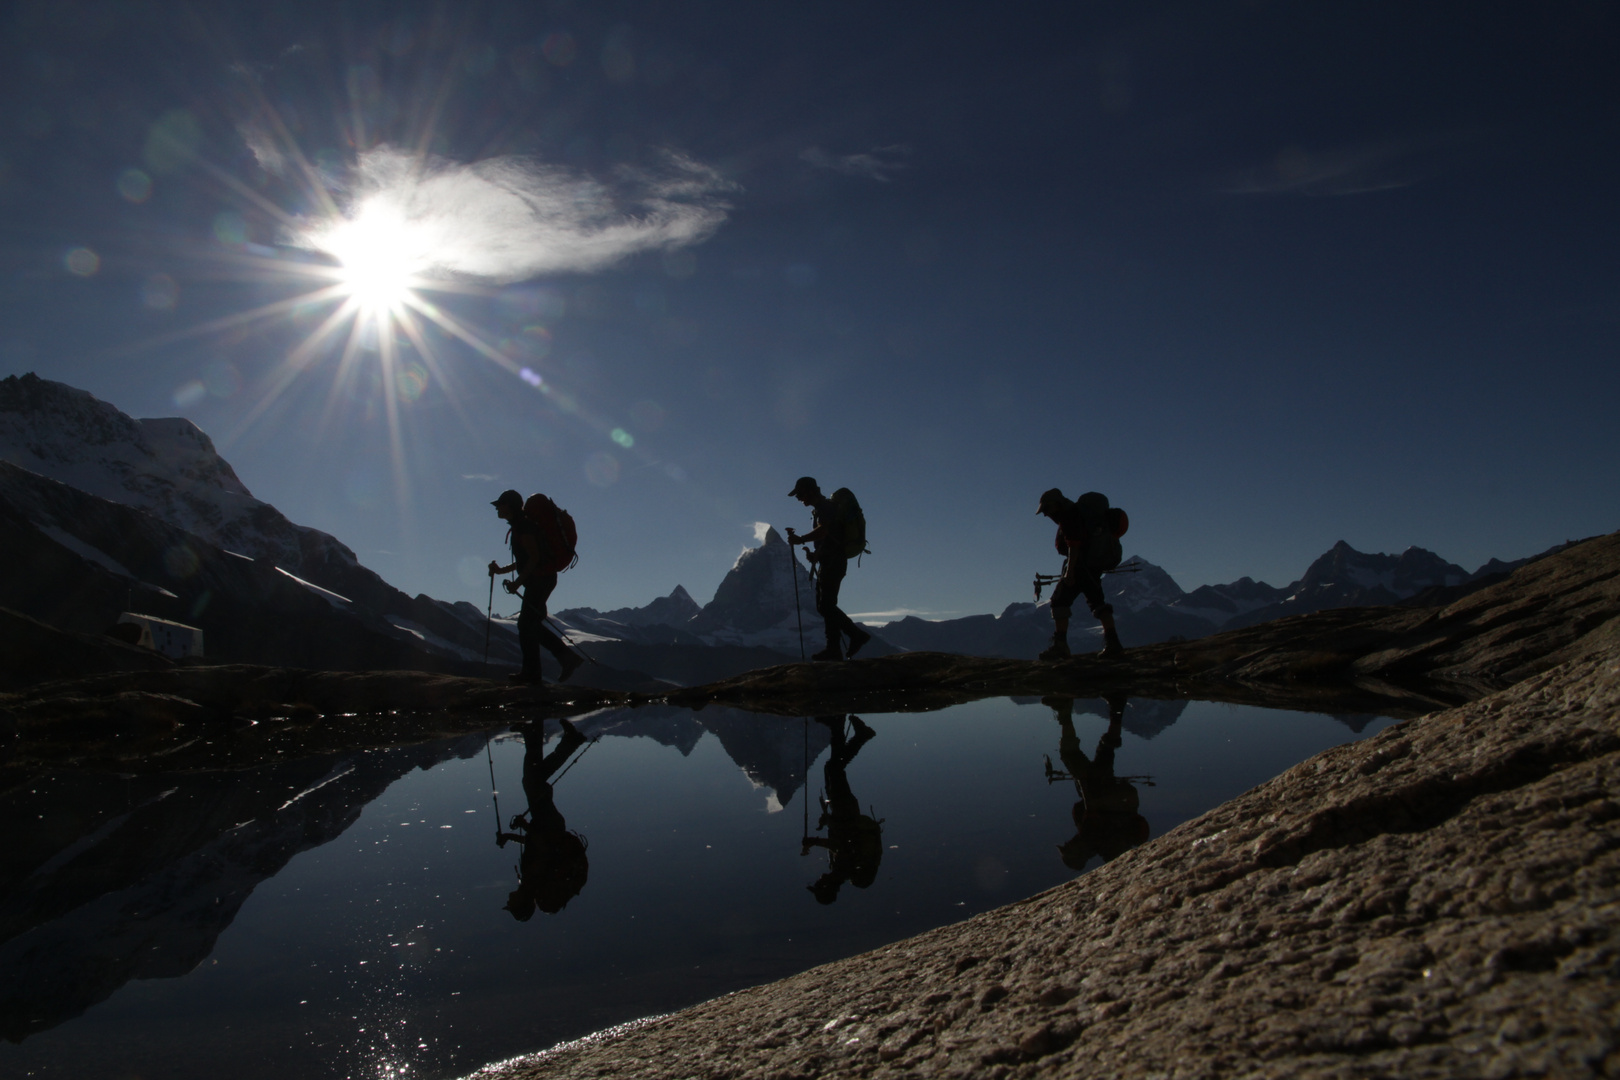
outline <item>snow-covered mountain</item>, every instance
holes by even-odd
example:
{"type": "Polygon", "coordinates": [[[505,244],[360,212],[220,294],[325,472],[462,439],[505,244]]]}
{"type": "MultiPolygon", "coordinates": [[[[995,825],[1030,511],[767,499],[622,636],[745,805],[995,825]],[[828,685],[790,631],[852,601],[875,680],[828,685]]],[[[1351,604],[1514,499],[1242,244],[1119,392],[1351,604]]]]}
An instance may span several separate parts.
{"type": "MultiPolygon", "coordinates": [[[[818,651],[825,642],[823,621],[814,609],[814,583],[808,569],[774,527],[767,527],[760,546],[743,549],[708,604],[699,608],[682,586],[643,607],[601,612],[588,608],[571,608],[557,613],[558,621],[600,638],[645,644],[682,644],[772,650],[784,659],[798,659],[802,640],[807,650],[818,651]]],[[[897,650],[880,638],[863,648],[862,656],[883,655],[897,650]]],[[[853,566],[845,588],[858,584],[853,566]]]]}
{"type": "Polygon", "coordinates": [[[1309,566],[1302,577],[1287,587],[1281,599],[1236,615],[1223,624],[1224,629],[1252,625],[1281,617],[1338,607],[1392,604],[1430,588],[1462,585],[1475,575],[1427,550],[1413,546],[1396,555],[1362,553],[1341,540],[1309,566]]]}
{"type": "MultiPolygon", "coordinates": [[[[108,527],[113,511],[48,491],[27,480],[26,474],[47,478],[103,501],[136,509],[194,539],[171,542],[169,554],[140,578],[195,602],[205,589],[185,587],[203,551],[218,550],[261,563],[341,610],[367,614],[374,630],[430,654],[466,663],[481,660],[484,650],[484,613],[468,602],[450,604],[424,596],[410,597],[358,562],[352,550],[327,533],[291,522],[275,507],[254,498],[206,434],[182,418],[137,420],[82,390],[30,374],[0,379],[0,460],[27,472],[7,474],[0,494],[11,498],[14,511],[59,545],[114,573],[131,576],[132,557],[120,557],[121,532],[133,526],[108,527]],[[101,523],[100,537],[93,543],[84,534],[92,521],[101,523]]],[[[502,634],[491,649],[496,660],[509,660],[516,652],[502,634]]],[[[192,622],[184,612],[168,615],[192,622]]]]}
{"type": "Polygon", "coordinates": [[[1236,617],[1281,601],[1288,595],[1285,591],[1245,576],[1232,583],[1201,586],[1169,605],[1170,610],[1204,619],[1218,628],[1236,617]]]}
{"type": "Polygon", "coordinates": [[[293,524],[274,507],[253,497],[204,432],[184,418],[134,419],[85,391],[31,374],[0,379],[0,459],[108,500],[134,506],[218,546],[254,558],[265,558],[294,573],[319,573],[328,562],[358,566],[354,553],[329,535],[293,524]]]}

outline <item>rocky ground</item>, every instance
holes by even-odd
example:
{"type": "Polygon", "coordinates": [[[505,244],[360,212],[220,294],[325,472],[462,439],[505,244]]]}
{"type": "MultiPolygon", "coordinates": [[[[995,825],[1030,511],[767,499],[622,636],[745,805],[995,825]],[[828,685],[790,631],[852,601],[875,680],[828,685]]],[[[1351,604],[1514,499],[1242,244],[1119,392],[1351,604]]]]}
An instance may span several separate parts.
{"type": "Polygon", "coordinates": [[[962,923],[666,1017],[482,1071],[480,1077],[805,1078],[919,1075],[977,1077],[1118,1076],[1567,1076],[1620,1074],[1620,729],[1620,659],[1612,653],[1574,660],[1472,704],[1392,726],[1373,738],[1334,749],[1069,884],[962,923]]]}

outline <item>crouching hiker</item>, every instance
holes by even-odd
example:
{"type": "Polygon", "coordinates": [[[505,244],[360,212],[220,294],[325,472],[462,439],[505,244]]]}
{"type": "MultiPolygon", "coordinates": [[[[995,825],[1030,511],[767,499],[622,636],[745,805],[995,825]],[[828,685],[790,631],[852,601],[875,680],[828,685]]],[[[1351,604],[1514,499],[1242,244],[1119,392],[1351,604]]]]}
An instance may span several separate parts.
{"type": "Polygon", "coordinates": [[[814,544],[813,563],[818,567],[816,583],[816,610],[825,622],[826,648],[811,658],[817,661],[834,661],[853,657],[870,639],[871,635],[854,623],[838,606],[839,592],[850,558],[865,550],[865,529],[864,516],[853,494],[846,488],[838,489],[831,498],[823,495],[816,479],[802,476],[788,494],[813,510],[813,530],[802,537],[789,527],[786,534],[790,545],[814,544]],[[846,654],[842,639],[847,633],[849,640],[846,654]]]}
{"type": "Polygon", "coordinates": [[[508,522],[512,562],[504,567],[492,560],[488,568],[491,576],[517,571],[516,578],[502,582],[506,592],[523,597],[517,624],[523,669],[509,677],[516,682],[539,682],[541,678],[539,649],[542,645],[558,660],[561,670],[558,681],[565,681],[583,661],[546,625],[548,600],[558,583],[558,571],[551,568],[567,562],[574,554],[553,550],[559,546],[559,538],[549,536],[526,510],[523,498],[516,490],[506,490],[492,503],[500,518],[508,522]]]}
{"type": "Polygon", "coordinates": [[[1106,603],[1099,575],[1118,566],[1122,556],[1119,536],[1123,531],[1122,524],[1114,524],[1116,516],[1123,523],[1123,513],[1110,509],[1107,497],[1092,491],[1071,502],[1055,487],[1041,494],[1038,511],[1057,524],[1056,548],[1066,558],[1063,570],[1050,599],[1054,628],[1052,644],[1039,655],[1042,660],[1062,659],[1070,655],[1067,632],[1074,600],[1083,594],[1093,615],[1100,621],[1104,632],[1104,647],[1100,656],[1111,659],[1121,656],[1124,650],[1117,633],[1111,604],[1106,603]]]}

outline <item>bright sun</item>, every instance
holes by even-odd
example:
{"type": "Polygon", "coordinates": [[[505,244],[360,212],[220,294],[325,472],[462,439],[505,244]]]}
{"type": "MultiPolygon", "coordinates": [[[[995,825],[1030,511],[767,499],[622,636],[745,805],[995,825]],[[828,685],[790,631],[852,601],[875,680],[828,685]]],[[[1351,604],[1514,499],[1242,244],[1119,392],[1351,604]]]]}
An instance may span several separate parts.
{"type": "Polygon", "coordinates": [[[333,225],[317,238],[318,245],[339,260],[339,281],[363,311],[373,315],[396,311],[407,302],[418,282],[418,274],[427,268],[428,238],[422,230],[388,207],[373,203],[361,206],[355,217],[333,225]]]}

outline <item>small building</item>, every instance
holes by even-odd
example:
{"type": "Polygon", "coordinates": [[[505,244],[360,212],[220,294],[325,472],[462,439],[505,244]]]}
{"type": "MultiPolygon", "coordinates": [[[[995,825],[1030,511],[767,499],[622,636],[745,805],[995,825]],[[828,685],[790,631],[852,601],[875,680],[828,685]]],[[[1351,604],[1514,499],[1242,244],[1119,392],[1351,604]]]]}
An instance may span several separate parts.
{"type": "Polygon", "coordinates": [[[136,644],[176,659],[188,657],[202,657],[204,653],[204,633],[202,629],[148,615],[126,612],[121,614],[118,620],[119,624],[129,624],[140,627],[140,636],[136,644]]]}

